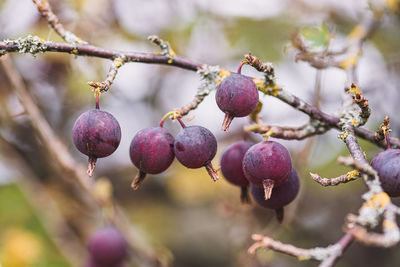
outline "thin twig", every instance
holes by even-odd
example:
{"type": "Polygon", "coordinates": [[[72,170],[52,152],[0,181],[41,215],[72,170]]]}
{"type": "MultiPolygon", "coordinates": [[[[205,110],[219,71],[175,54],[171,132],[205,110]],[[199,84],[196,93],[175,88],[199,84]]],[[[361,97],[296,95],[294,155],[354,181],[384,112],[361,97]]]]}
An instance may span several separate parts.
{"type": "Polygon", "coordinates": [[[255,125],[244,126],[244,130],[248,132],[251,131],[257,133],[263,134],[268,133],[269,136],[276,138],[284,139],[289,140],[302,140],[312,136],[322,134],[329,130],[331,128],[310,124],[306,124],[302,126],[298,127],[285,127],[279,126],[265,125],[253,124],[255,125]]]}
{"type": "Polygon", "coordinates": [[[337,261],[347,249],[350,246],[354,239],[353,235],[349,233],[347,233],[335,244],[338,244],[341,248],[342,249],[335,251],[337,252],[330,253],[332,254],[320,263],[319,267],[329,267],[334,266],[337,261]]]}
{"type": "Polygon", "coordinates": [[[180,115],[180,116],[184,116],[188,114],[190,111],[195,110],[198,106],[204,99],[208,94],[196,94],[193,100],[182,107],[176,110],[180,115]]]}
{"type": "Polygon", "coordinates": [[[331,257],[336,258],[340,255],[343,250],[351,243],[351,239],[346,233],[344,238],[341,239],[336,243],[327,247],[319,247],[308,249],[299,248],[290,244],[286,244],[271,238],[270,237],[257,234],[253,234],[252,239],[256,242],[251,246],[249,247],[248,251],[250,254],[254,254],[256,250],[260,248],[269,249],[296,257],[300,260],[312,260],[323,261],[331,257]]]}
{"type": "Polygon", "coordinates": [[[66,42],[71,43],[75,43],[83,45],[87,44],[88,43],[84,41],[71,32],[66,30],[65,29],[64,27],[60,22],[57,16],[54,14],[48,1],[36,0],[32,0],[33,2],[36,6],[39,12],[42,16],[54,30],[57,34],[61,36],[66,42]]]}
{"type": "Polygon", "coordinates": [[[323,178],[319,175],[314,173],[310,173],[312,179],[323,186],[335,186],[343,183],[347,183],[355,180],[361,177],[358,171],[356,169],[338,177],[332,178],[323,178]]]}
{"type": "Polygon", "coordinates": [[[32,46],[27,37],[20,40],[12,40],[0,42],[0,49],[3,53],[14,52],[28,53],[37,52],[51,52],[66,53],[81,56],[90,56],[114,60],[114,59],[122,56],[125,58],[125,62],[138,62],[156,64],[164,64],[178,67],[190,70],[195,71],[202,67],[202,64],[194,62],[190,60],[176,56],[174,58],[173,62],[170,62],[169,56],[160,55],[151,53],[127,52],[112,50],[89,45],[80,45],[65,43],[50,42],[42,40],[40,43],[41,47],[39,51],[32,50],[32,46]]]}
{"type": "Polygon", "coordinates": [[[88,83],[92,88],[93,86],[93,90],[99,89],[101,91],[99,92],[104,92],[108,91],[108,90],[116,77],[117,74],[119,69],[124,63],[124,57],[122,56],[115,59],[114,59],[106,78],[103,82],[88,82],[88,83]]]}
{"type": "Polygon", "coordinates": [[[358,217],[351,214],[347,216],[347,222],[345,225],[345,229],[347,232],[352,234],[357,241],[370,246],[386,247],[391,247],[397,244],[400,240],[400,231],[396,221],[395,213],[392,210],[388,209],[384,212],[384,219],[382,223],[383,233],[368,232],[364,227],[357,225],[357,221],[358,217]]]}

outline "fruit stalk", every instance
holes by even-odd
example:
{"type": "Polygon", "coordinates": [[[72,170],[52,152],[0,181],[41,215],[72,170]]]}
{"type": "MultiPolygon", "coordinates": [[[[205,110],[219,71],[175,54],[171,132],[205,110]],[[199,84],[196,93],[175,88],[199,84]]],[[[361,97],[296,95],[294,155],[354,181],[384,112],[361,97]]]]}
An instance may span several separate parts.
{"type": "Polygon", "coordinates": [[[88,167],[87,174],[91,177],[92,177],[95,169],[97,158],[98,157],[90,156],[89,155],[88,162],[88,167]]]}
{"type": "Polygon", "coordinates": [[[222,126],[222,130],[226,132],[229,128],[231,123],[234,118],[235,117],[229,114],[230,113],[225,113],[225,115],[222,126]]]}
{"type": "Polygon", "coordinates": [[[217,172],[213,167],[211,162],[208,162],[205,166],[206,169],[208,173],[215,183],[219,178],[219,176],[217,172]]]}
{"type": "Polygon", "coordinates": [[[270,179],[264,179],[262,184],[263,184],[264,191],[265,195],[265,200],[267,200],[271,198],[272,192],[273,187],[274,189],[274,184],[275,184],[274,180],[270,179]]]}
{"type": "Polygon", "coordinates": [[[146,173],[140,170],[139,170],[138,174],[136,176],[133,180],[131,184],[131,187],[135,190],[137,190],[140,186],[141,184],[144,180],[146,176],[146,173]]]}
{"type": "Polygon", "coordinates": [[[281,208],[275,209],[276,217],[279,223],[282,223],[283,222],[284,214],[284,209],[282,206],[281,208]]]}
{"type": "Polygon", "coordinates": [[[240,194],[241,203],[245,204],[246,203],[251,203],[250,196],[249,198],[248,186],[241,186],[241,196],[240,194]]]}

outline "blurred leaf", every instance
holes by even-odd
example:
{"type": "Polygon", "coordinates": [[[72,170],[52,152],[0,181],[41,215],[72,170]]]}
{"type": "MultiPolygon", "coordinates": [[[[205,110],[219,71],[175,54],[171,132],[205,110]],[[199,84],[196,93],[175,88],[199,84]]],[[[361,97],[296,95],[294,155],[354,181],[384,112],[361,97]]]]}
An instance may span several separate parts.
{"type": "Polygon", "coordinates": [[[250,52],[258,57],[263,61],[272,61],[272,62],[281,60],[282,56],[282,48],[288,40],[295,29],[295,24],[292,24],[288,19],[274,19],[256,20],[249,18],[238,18],[235,23],[225,25],[225,31],[229,42],[232,47],[236,47],[238,50],[238,56],[242,56],[246,52],[250,52]]]}
{"type": "Polygon", "coordinates": [[[42,247],[38,238],[35,234],[20,228],[8,228],[3,235],[1,244],[2,250],[1,257],[4,267],[21,267],[30,266],[37,261],[39,257],[42,250],[42,247]]]}
{"type": "Polygon", "coordinates": [[[314,50],[325,49],[329,44],[331,34],[327,26],[323,23],[318,27],[305,27],[300,30],[300,32],[306,44],[309,48],[310,50],[314,50]]]}
{"type": "Polygon", "coordinates": [[[6,185],[0,187],[0,261],[3,267],[33,266],[38,267],[50,267],[54,266],[61,267],[66,267],[70,266],[60,254],[55,246],[51,241],[46,231],[39,221],[27,199],[23,195],[16,185],[6,185]],[[21,249],[23,252],[21,255],[21,249]]]}

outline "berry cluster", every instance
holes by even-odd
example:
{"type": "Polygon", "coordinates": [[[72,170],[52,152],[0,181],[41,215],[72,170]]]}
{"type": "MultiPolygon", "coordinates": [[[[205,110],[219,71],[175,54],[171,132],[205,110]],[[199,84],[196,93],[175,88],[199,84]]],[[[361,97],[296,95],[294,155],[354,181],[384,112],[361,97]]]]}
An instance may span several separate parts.
{"type": "Polygon", "coordinates": [[[282,222],[283,216],[283,207],[293,201],[297,195],[299,190],[299,178],[296,171],[292,165],[290,155],[286,148],[277,142],[269,141],[265,141],[254,145],[253,143],[243,141],[239,141],[227,147],[223,153],[221,159],[221,171],[228,182],[241,187],[241,198],[242,202],[248,202],[247,189],[250,184],[251,193],[256,202],[263,207],[277,210],[278,220],[282,222]]]}
{"type": "Polygon", "coordinates": [[[131,142],[130,151],[130,156],[133,163],[139,170],[139,174],[135,178],[132,184],[133,189],[137,189],[147,173],[155,174],[160,173],[167,169],[171,164],[175,156],[181,164],[189,168],[198,168],[205,167],[208,172],[214,181],[218,180],[218,175],[211,162],[215,155],[217,150],[217,142],[215,136],[207,129],[201,126],[191,126],[187,127],[178,117],[177,119],[182,127],[182,131],[174,138],[163,126],[164,120],[169,116],[169,112],[161,121],[159,127],[152,127],[146,128],[138,132],[131,142]]]}
{"type": "MultiPolygon", "coordinates": [[[[241,202],[249,202],[248,188],[250,184],[253,196],[260,205],[280,211],[296,197],[299,187],[299,180],[296,172],[293,167],[290,155],[286,148],[277,142],[265,141],[257,144],[241,141],[229,146],[222,155],[221,162],[221,170],[225,178],[231,183],[241,187],[241,202]]],[[[211,177],[214,181],[218,180],[218,175],[210,161],[215,157],[217,149],[217,141],[213,134],[207,129],[201,126],[186,126],[175,111],[165,114],[158,127],[150,127],[140,130],[134,137],[131,143],[129,152],[132,163],[140,170],[132,183],[132,188],[137,189],[143,181],[147,173],[156,174],[163,172],[171,165],[175,157],[180,163],[189,168],[198,168],[205,167],[211,177]],[[169,117],[176,119],[182,127],[181,131],[175,138],[163,127],[164,121],[169,117]]],[[[119,124],[111,114],[99,110],[99,91],[96,95],[96,109],[85,112],[77,120],[73,128],[73,141],[78,150],[90,157],[88,173],[92,175],[96,159],[110,155],[117,149],[121,138],[121,132],[119,124]]],[[[247,116],[256,108],[258,101],[258,92],[257,87],[253,80],[241,74],[242,61],[237,73],[232,73],[219,84],[216,94],[216,102],[220,109],[226,114],[223,124],[223,130],[227,131],[233,118],[247,116]]]]}

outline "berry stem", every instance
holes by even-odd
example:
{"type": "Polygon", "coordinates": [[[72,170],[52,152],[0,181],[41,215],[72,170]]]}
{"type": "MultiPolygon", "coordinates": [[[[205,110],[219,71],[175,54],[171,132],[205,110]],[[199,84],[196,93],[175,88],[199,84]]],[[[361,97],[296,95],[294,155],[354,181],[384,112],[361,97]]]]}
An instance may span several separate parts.
{"type": "Polygon", "coordinates": [[[284,209],[282,206],[281,208],[275,209],[277,219],[279,223],[282,223],[283,222],[284,214],[284,209]]]}
{"type": "Polygon", "coordinates": [[[238,74],[241,74],[241,70],[243,65],[247,63],[247,60],[242,60],[240,63],[240,64],[237,71],[238,74]]]}
{"type": "Polygon", "coordinates": [[[228,131],[229,128],[231,123],[234,118],[235,117],[231,115],[227,113],[226,113],[224,118],[222,126],[222,130],[227,131],[228,131]]]}
{"type": "Polygon", "coordinates": [[[140,170],[139,171],[139,172],[133,180],[131,184],[131,187],[135,190],[137,190],[140,186],[141,184],[144,180],[146,176],[146,173],[140,170]]]}
{"type": "Polygon", "coordinates": [[[264,179],[263,182],[264,191],[265,195],[265,200],[267,200],[271,198],[272,190],[274,187],[274,180],[268,179],[264,179]]]}
{"type": "Polygon", "coordinates": [[[159,125],[161,127],[163,127],[163,125],[166,119],[171,116],[176,114],[178,112],[174,111],[169,111],[171,112],[166,113],[162,118],[159,125]]]}
{"type": "Polygon", "coordinates": [[[99,87],[98,90],[97,88],[95,92],[96,100],[96,109],[99,109],[99,104],[100,92],[99,87]]]}
{"type": "Polygon", "coordinates": [[[248,191],[248,186],[241,186],[241,196],[240,194],[241,203],[245,204],[246,203],[251,203],[248,191]]]}
{"type": "Polygon", "coordinates": [[[93,174],[95,169],[97,158],[93,156],[89,156],[88,161],[88,167],[87,174],[91,177],[93,174]]]}
{"type": "Polygon", "coordinates": [[[215,183],[219,178],[217,171],[213,168],[213,167],[211,162],[208,162],[205,166],[206,169],[208,173],[215,183]]]}
{"type": "Polygon", "coordinates": [[[186,128],[186,126],[180,118],[177,118],[177,119],[180,124],[182,128],[186,128]]]}
{"type": "Polygon", "coordinates": [[[385,149],[390,149],[391,144],[390,143],[390,139],[389,130],[386,130],[384,134],[385,135],[385,139],[387,144],[387,148],[385,149]]]}

